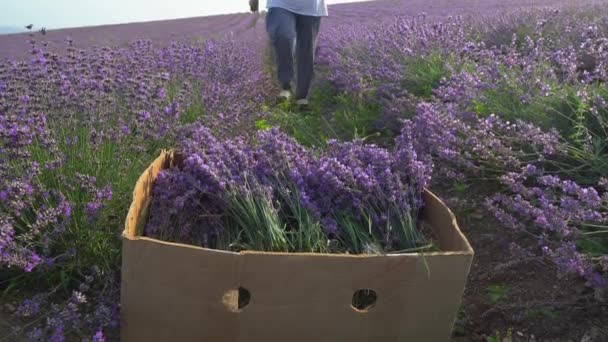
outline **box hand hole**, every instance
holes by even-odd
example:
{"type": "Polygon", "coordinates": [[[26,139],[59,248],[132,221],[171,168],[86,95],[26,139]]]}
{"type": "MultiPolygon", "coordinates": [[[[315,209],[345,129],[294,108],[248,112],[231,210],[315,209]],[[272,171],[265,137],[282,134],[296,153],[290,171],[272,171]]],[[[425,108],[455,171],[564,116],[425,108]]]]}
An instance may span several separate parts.
{"type": "Polygon", "coordinates": [[[250,303],[251,296],[250,291],[243,287],[239,287],[238,289],[233,289],[226,292],[223,297],[222,301],[228,311],[233,312],[239,312],[250,303]]]}
{"type": "Polygon", "coordinates": [[[353,295],[351,307],[357,312],[362,313],[368,313],[371,309],[375,307],[377,300],[377,295],[375,291],[370,289],[358,289],[353,295]]]}

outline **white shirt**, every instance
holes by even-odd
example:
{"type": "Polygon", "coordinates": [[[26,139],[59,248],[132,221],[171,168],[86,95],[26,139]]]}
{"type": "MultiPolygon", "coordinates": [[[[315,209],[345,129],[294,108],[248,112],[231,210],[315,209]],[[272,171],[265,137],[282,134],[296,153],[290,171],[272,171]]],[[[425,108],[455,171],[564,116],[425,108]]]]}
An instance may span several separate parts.
{"type": "Polygon", "coordinates": [[[267,8],[277,7],[282,8],[291,12],[302,15],[311,16],[327,16],[328,14],[327,6],[324,0],[267,0],[267,8]]]}

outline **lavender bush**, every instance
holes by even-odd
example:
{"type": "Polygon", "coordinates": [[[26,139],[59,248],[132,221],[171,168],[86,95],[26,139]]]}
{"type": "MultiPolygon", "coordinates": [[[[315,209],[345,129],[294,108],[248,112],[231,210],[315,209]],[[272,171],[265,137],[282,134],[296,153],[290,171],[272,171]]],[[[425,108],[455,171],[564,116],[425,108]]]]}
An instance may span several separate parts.
{"type": "Polygon", "coordinates": [[[509,188],[510,192],[491,196],[487,201],[487,206],[506,227],[525,232],[535,238],[536,245],[531,248],[542,251],[543,256],[553,261],[564,274],[573,273],[584,277],[590,286],[598,288],[606,288],[608,279],[603,275],[606,271],[606,239],[602,236],[608,232],[608,193],[605,179],[596,187],[583,187],[570,180],[563,180],[556,176],[543,174],[541,170],[530,164],[521,171],[508,173],[501,177],[501,182],[509,188]],[[593,249],[585,255],[579,252],[580,247],[584,248],[593,249]]]}

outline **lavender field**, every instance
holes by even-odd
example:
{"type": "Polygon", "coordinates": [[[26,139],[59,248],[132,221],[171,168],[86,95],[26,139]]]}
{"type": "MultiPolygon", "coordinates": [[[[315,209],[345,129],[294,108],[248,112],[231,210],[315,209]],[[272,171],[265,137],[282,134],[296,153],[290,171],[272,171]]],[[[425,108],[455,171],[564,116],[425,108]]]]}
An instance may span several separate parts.
{"type": "Polygon", "coordinates": [[[433,248],[409,217],[400,231],[383,230],[393,213],[403,214],[424,207],[420,194],[425,186],[441,196],[453,211],[476,253],[453,333],[452,341],[608,341],[608,41],[608,7],[600,1],[400,1],[386,0],[330,7],[330,17],[322,23],[310,109],[302,110],[289,102],[277,103],[272,57],[265,31],[263,12],[157,22],[6,35],[0,35],[0,341],[117,341],[120,330],[120,287],[121,233],[136,180],[162,149],[179,148],[187,155],[184,171],[163,173],[158,185],[160,196],[151,204],[154,212],[146,229],[146,235],[228,250],[256,249],[288,251],[375,253],[433,248]],[[278,174],[292,181],[279,191],[287,202],[309,214],[297,218],[311,228],[294,243],[275,225],[261,241],[245,226],[225,235],[224,203],[205,196],[236,188],[232,201],[244,198],[243,173],[254,169],[260,188],[246,188],[246,194],[270,199],[261,208],[272,212],[278,174]],[[370,238],[343,228],[360,225],[359,203],[371,208],[363,216],[377,228],[370,238]],[[211,216],[185,215],[203,206],[211,216]],[[173,231],[176,216],[185,220],[173,231]]]}

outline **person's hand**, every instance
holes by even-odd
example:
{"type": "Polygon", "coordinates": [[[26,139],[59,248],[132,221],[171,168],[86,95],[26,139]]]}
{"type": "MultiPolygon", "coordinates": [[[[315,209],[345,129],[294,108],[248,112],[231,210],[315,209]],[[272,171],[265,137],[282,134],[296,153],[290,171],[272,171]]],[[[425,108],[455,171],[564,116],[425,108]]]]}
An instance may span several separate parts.
{"type": "Polygon", "coordinates": [[[249,3],[251,12],[257,12],[259,9],[259,0],[249,0],[249,3]]]}

